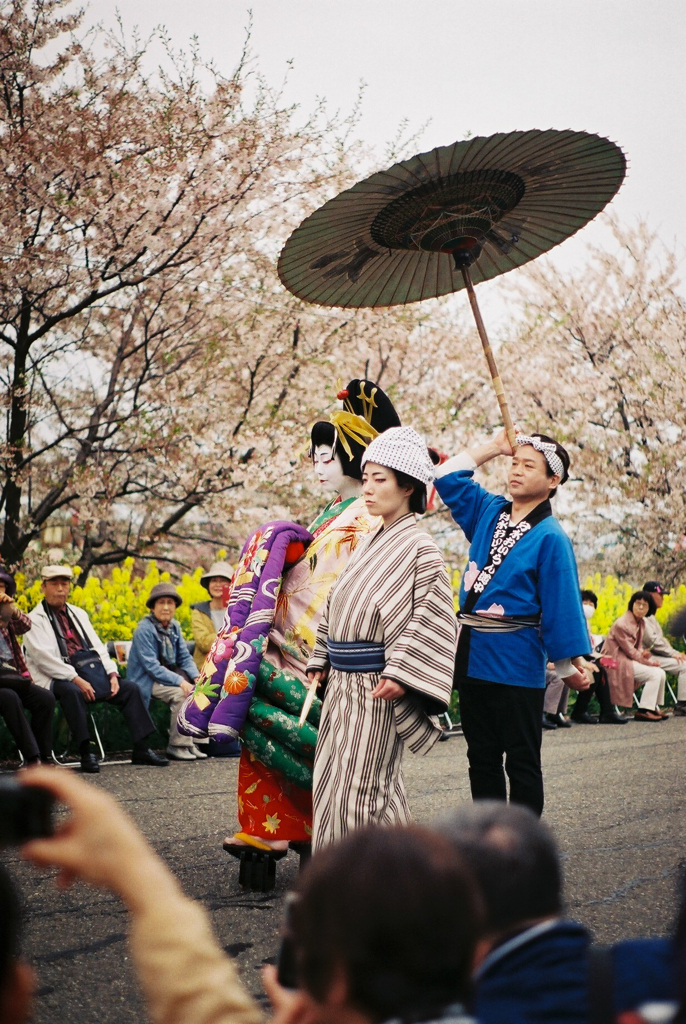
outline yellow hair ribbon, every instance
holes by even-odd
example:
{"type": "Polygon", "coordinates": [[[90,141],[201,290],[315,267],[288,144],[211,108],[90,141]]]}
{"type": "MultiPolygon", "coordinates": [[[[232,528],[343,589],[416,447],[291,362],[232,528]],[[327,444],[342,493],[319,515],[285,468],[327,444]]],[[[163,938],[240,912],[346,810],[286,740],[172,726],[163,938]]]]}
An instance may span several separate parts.
{"type": "Polygon", "coordinates": [[[362,417],[344,410],[338,410],[331,415],[330,420],[336,430],[337,436],[347,455],[352,461],[353,455],[347,438],[364,447],[372,440],[378,436],[378,431],[362,417]]]}

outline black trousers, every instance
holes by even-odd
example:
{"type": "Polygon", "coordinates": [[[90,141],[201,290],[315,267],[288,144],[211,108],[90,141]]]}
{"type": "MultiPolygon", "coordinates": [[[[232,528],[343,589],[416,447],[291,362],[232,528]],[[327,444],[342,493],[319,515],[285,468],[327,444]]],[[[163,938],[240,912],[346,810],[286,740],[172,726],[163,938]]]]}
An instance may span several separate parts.
{"type": "Polygon", "coordinates": [[[55,704],[55,698],[49,690],[32,683],[25,689],[16,690],[0,686],[0,714],[4,719],[6,724],[25,760],[30,760],[39,757],[43,760],[49,760],[52,749],[52,723],[55,704]],[[31,713],[31,723],[26,719],[25,710],[31,713]]]}
{"type": "MultiPolygon", "coordinates": [[[[140,688],[135,683],[121,680],[118,693],[106,702],[120,708],[125,719],[135,745],[154,731],[154,724],[144,703],[140,688]]],[[[70,680],[53,679],[52,689],[55,697],[59,701],[68,725],[76,744],[80,745],[89,738],[87,710],[95,705],[87,702],[78,686],[70,680]]]]}
{"type": "Polygon", "coordinates": [[[510,801],[528,806],[540,817],[544,803],[543,782],[540,757],[542,730],[542,718],[545,689],[516,686],[458,677],[461,723],[466,740],[470,782],[473,799],[507,800],[506,773],[510,786],[510,801]]]}
{"type": "Polygon", "coordinates": [[[614,707],[612,703],[605,669],[598,664],[594,669],[594,682],[588,690],[578,692],[572,714],[572,718],[576,715],[580,715],[587,711],[592,697],[595,695],[599,703],[601,716],[611,715],[614,711],[614,707]]]}

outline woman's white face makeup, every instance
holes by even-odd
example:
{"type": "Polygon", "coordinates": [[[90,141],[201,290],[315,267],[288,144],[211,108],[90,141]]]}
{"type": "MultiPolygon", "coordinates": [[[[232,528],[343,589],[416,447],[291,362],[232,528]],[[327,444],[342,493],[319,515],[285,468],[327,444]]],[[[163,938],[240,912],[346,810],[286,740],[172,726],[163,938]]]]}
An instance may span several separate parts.
{"type": "Polygon", "coordinates": [[[320,445],[315,447],[312,458],[314,471],[323,489],[328,492],[340,493],[344,487],[346,479],[340,459],[337,454],[334,454],[331,447],[327,445],[320,445]]]}

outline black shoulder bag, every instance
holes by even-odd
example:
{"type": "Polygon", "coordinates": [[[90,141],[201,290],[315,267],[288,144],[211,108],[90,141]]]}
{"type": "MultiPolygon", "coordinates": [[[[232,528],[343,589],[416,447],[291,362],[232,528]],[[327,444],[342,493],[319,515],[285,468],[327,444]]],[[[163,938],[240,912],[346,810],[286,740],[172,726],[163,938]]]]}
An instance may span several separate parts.
{"type": "Polygon", "coordinates": [[[59,621],[45,600],[43,606],[55,633],[62,660],[75,668],[77,675],[88,682],[92,687],[95,693],[96,700],[107,700],[111,695],[111,683],[100,656],[97,651],[90,647],[88,639],[74,617],[69,614],[68,606],[64,608],[70,625],[82,643],[83,648],[72,655],[68,655],[67,645],[59,621]]]}

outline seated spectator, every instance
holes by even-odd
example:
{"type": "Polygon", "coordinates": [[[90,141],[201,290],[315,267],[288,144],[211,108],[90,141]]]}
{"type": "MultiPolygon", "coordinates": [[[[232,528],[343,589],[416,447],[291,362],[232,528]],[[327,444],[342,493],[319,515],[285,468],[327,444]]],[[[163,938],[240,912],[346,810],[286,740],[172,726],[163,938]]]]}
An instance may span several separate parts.
{"type": "Polygon", "coordinates": [[[224,591],[230,582],[233,572],[231,565],[224,561],[214,562],[208,572],[201,577],[201,584],[209,592],[210,600],[192,605],[191,623],[192,635],[195,642],[194,661],[200,671],[216,635],[223,623],[225,614],[224,591]]]}
{"type": "Polygon", "coordinates": [[[186,698],[193,690],[198,671],[174,615],[182,600],[175,587],[169,583],[160,583],[153,587],[146,603],[151,612],[138,625],[134,633],[127,666],[127,678],[138,685],[147,708],[152,696],[170,706],[171,714],[169,741],[166,752],[168,757],[181,761],[192,761],[208,757],[194,744],[192,738],[179,734],[177,722],[179,711],[186,698]]]}
{"type": "Polygon", "coordinates": [[[79,675],[70,658],[85,650],[93,650],[98,656],[109,678],[110,690],[107,702],[121,709],[131,734],[133,743],[132,764],[166,767],[168,761],[149,748],[149,739],[155,728],[136,684],[119,679],[115,663],[109,657],[106,647],[94,631],[87,612],[67,602],[73,575],[70,567],[54,565],[43,568],[41,576],[44,599],[29,615],[32,625],[24,640],[26,660],[34,682],[51,691],[60,704],[74,741],[78,746],[82,772],[99,773],[100,766],[92,749],[88,730],[87,707],[97,700],[93,685],[79,675]]]}
{"type": "MultiPolygon", "coordinates": [[[[300,878],[290,926],[297,990],[285,989],[277,983],[275,967],[265,968],[265,985],[281,1022],[328,1021],[337,1024],[376,1024],[396,1018],[411,1022],[469,1023],[460,1006],[467,994],[481,920],[480,902],[472,875],[446,839],[421,828],[372,828],[355,832],[340,843],[321,852],[300,878]]],[[[32,841],[22,847],[22,857],[41,867],[58,867],[65,882],[76,878],[121,896],[130,914],[132,957],[152,1021],[163,1024],[259,1024],[263,1015],[243,986],[231,961],[214,938],[205,910],[184,895],[180,885],[113,797],[68,773],[38,767],[24,774],[24,784],[47,786],[71,811],[70,817],[54,837],[32,841]]]]}
{"type": "Polygon", "coordinates": [[[631,706],[634,692],[641,684],[645,683],[634,719],[639,721],[658,722],[665,720],[666,716],[660,710],[659,706],[664,700],[666,674],[650,651],[643,649],[643,640],[646,616],[654,613],[655,607],[651,593],[640,591],[632,595],[628,604],[628,609],[611,627],[601,651],[602,656],[613,660],[606,667],[612,702],[627,707],[631,706]]]}
{"type": "MultiPolygon", "coordinates": [[[[561,868],[555,842],[547,826],[526,806],[492,801],[465,804],[441,824],[440,832],[451,840],[458,854],[468,862],[480,886],[485,906],[484,957],[474,972],[474,993],[469,1008],[481,1024],[539,1024],[563,1021],[567,1024],[587,1024],[589,1017],[588,973],[590,937],[584,926],[563,917],[561,868]]],[[[673,948],[670,939],[648,939],[617,943],[610,952],[613,975],[612,995],[616,1014],[631,1010],[649,1000],[673,1000],[676,980],[673,962],[673,948]]]]}
{"type": "Polygon", "coordinates": [[[52,725],[55,702],[54,694],[32,683],[17,637],[26,633],[31,627],[31,619],[18,609],[13,600],[16,593],[16,583],[13,576],[3,568],[0,568],[0,712],[26,764],[49,763],[52,755],[52,725]],[[31,713],[31,723],[26,719],[25,710],[31,713]]]}
{"type": "MultiPolygon", "coordinates": [[[[651,652],[652,656],[663,670],[668,674],[675,674],[678,680],[677,701],[673,712],[675,716],[686,716],[686,654],[677,650],[669,644],[654,613],[649,613],[645,618],[645,629],[643,637],[643,646],[651,652]]],[[[658,581],[649,581],[644,584],[643,591],[651,594],[656,610],[663,606],[665,590],[658,581]]]]}
{"type": "Polygon", "coordinates": [[[600,655],[594,652],[604,638],[593,634],[590,628],[590,621],[594,616],[598,603],[597,595],[591,590],[582,590],[581,594],[583,610],[589,624],[589,633],[593,653],[589,659],[592,667],[594,681],[590,689],[578,693],[570,719],[577,724],[624,724],[628,723],[628,718],[618,713],[612,703],[609,686],[605,669],[600,662],[600,655]],[[588,713],[589,702],[594,695],[600,707],[600,714],[599,718],[588,713]]]}
{"type": "Polygon", "coordinates": [[[546,669],[546,687],[544,701],[542,725],[544,729],[570,728],[572,723],[565,718],[570,690],[563,680],[557,673],[553,662],[548,662],[546,669]]]}

